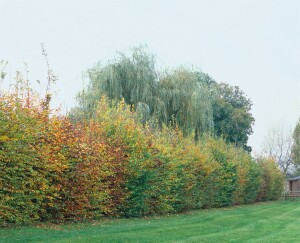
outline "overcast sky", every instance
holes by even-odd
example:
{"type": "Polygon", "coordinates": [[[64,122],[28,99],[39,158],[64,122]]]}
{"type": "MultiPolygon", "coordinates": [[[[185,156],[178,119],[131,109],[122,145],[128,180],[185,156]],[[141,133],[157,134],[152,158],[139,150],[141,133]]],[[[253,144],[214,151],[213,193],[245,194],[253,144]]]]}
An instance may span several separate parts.
{"type": "Polygon", "coordinates": [[[146,44],[150,52],[156,55],[159,67],[174,67],[182,64],[199,68],[217,81],[239,86],[253,102],[253,114],[256,120],[253,134],[248,143],[259,153],[262,142],[268,131],[279,124],[293,127],[300,116],[300,0],[273,0],[269,1],[257,0],[216,1],[212,0],[184,1],[124,1],[99,1],[79,0],[75,1],[59,0],[45,1],[41,0],[31,1],[0,0],[0,58],[8,61],[6,84],[13,81],[16,70],[24,70],[24,61],[28,62],[29,77],[32,81],[39,80],[46,81],[46,67],[39,44],[44,43],[52,69],[58,76],[56,100],[62,104],[64,109],[74,106],[76,93],[82,88],[82,72],[91,67],[98,61],[105,61],[112,58],[116,50],[125,50],[131,47],[146,44]]]}

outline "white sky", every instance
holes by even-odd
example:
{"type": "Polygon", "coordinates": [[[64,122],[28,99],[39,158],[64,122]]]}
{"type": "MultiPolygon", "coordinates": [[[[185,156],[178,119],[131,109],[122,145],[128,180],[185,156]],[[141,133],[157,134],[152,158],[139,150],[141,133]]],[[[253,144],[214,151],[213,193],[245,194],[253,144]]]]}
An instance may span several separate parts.
{"type": "Polygon", "coordinates": [[[268,131],[279,123],[294,126],[300,115],[300,1],[285,0],[277,1],[250,0],[246,1],[239,0],[217,1],[212,0],[186,1],[124,1],[54,0],[50,1],[36,0],[19,1],[9,0],[0,0],[0,58],[9,61],[6,83],[12,82],[17,70],[24,70],[24,60],[30,69],[29,78],[33,81],[37,80],[46,81],[45,61],[41,54],[40,44],[44,42],[51,66],[59,78],[56,88],[57,92],[56,99],[63,105],[64,109],[72,107],[75,103],[74,98],[76,94],[82,87],[82,72],[91,67],[98,61],[105,61],[112,57],[116,50],[123,50],[142,44],[147,44],[149,51],[156,55],[159,66],[173,67],[181,64],[198,67],[219,82],[226,82],[240,87],[253,102],[253,114],[256,120],[253,134],[248,143],[259,153],[262,142],[268,131]]]}

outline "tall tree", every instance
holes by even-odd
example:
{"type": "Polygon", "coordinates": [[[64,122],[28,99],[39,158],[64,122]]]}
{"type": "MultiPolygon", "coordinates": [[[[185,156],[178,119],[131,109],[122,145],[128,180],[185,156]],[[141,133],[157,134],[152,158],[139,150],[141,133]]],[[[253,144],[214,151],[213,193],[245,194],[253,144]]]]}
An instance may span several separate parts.
{"type": "Polygon", "coordinates": [[[223,83],[218,84],[216,83],[212,83],[216,91],[215,99],[213,105],[213,117],[215,134],[218,136],[224,136],[226,141],[234,144],[241,147],[250,152],[252,147],[247,146],[247,142],[249,137],[253,132],[252,127],[255,120],[250,112],[251,111],[252,103],[250,99],[246,98],[244,92],[239,89],[239,87],[235,86],[233,87],[227,84],[223,83]]]}
{"type": "Polygon", "coordinates": [[[126,103],[134,107],[140,102],[147,103],[152,110],[151,105],[153,102],[157,84],[155,68],[155,63],[153,55],[148,54],[143,48],[133,48],[130,56],[127,56],[123,53],[119,52],[115,59],[107,65],[103,66],[99,64],[93,68],[88,70],[87,72],[89,79],[89,84],[77,97],[80,108],[87,114],[92,115],[95,110],[96,104],[104,94],[111,99],[124,99],[126,103]]]}
{"type": "Polygon", "coordinates": [[[184,134],[190,134],[191,132],[195,132],[196,139],[199,134],[213,131],[213,122],[212,117],[213,113],[212,108],[212,101],[207,85],[198,79],[197,73],[181,67],[181,68],[176,69],[170,73],[165,73],[158,82],[158,96],[159,102],[156,103],[155,111],[161,119],[160,120],[166,124],[175,125],[179,126],[183,130],[184,134]]]}

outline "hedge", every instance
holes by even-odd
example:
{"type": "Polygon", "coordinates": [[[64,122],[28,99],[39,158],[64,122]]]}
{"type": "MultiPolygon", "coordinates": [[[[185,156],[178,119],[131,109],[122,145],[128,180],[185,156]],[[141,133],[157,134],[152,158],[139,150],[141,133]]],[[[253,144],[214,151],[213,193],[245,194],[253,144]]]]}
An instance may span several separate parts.
{"type": "Polygon", "coordinates": [[[138,217],[147,215],[179,212],[195,209],[226,206],[278,199],[283,189],[283,177],[273,161],[268,159],[255,160],[247,153],[242,150],[224,142],[224,140],[207,136],[195,143],[192,137],[184,137],[180,130],[163,127],[160,131],[148,124],[144,125],[139,123],[135,113],[123,103],[113,103],[104,98],[98,104],[97,114],[92,120],[73,123],[65,116],[61,116],[43,108],[40,101],[31,102],[30,106],[21,100],[17,100],[14,96],[1,94],[0,103],[0,225],[30,223],[35,221],[98,218],[104,216],[115,216],[138,217]]]}

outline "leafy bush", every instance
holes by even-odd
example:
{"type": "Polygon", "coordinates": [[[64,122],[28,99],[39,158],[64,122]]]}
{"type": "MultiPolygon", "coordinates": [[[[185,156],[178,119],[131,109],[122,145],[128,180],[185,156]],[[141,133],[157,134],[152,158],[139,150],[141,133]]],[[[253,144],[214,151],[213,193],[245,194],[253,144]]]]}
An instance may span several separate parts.
{"type": "Polygon", "coordinates": [[[284,182],[284,175],[281,173],[273,159],[262,157],[258,159],[258,162],[261,168],[262,172],[262,177],[260,187],[260,192],[258,198],[259,201],[277,200],[282,196],[284,189],[283,180],[284,182]]]}

